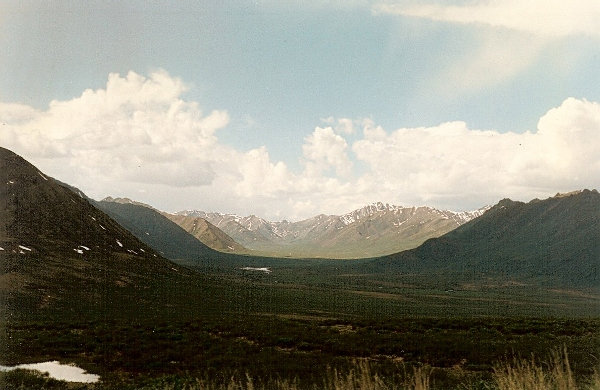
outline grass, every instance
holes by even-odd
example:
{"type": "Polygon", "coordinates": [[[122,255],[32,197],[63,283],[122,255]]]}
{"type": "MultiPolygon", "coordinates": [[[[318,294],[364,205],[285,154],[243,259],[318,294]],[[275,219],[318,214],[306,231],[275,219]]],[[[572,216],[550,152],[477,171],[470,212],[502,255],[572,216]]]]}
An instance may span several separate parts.
{"type": "MultiPolygon", "coordinates": [[[[371,388],[396,388],[400,385],[410,388],[454,389],[468,384],[470,389],[485,389],[474,384],[491,384],[492,374],[502,372],[498,362],[506,361],[505,356],[545,356],[558,345],[565,345],[571,353],[562,366],[553,364],[571,377],[588,381],[598,367],[594,357],[600,349],[600,320],[546,320],[501,318],[491,319],[408,318],[379,320],[367,318],[350,320],[307,318],[285,318],[269,315],[209,317],[188,321],[162,319],[129,321],[114,319],[85,322],[27,323],[13,324],[6,331],[12,345],[20,347],[6,351],[2,358],[6,364],[59,360],[65,363],[73,362],[92,373],[101,375],[105,387],[111,389],[159,388],[173,386],[201,386],[247,388],[251,383],[254,388],[364,388],[365,380],[371,380],[371,388]]],[[[545,371],[552,361],[540,365],[545,371]]],[[[511,360],[509,367],[521,367],[511,360]]]]}
{"type": "Polygon", "coordinates": [[[585,389],[594,390],[600,389],[600,378],[597,371],[590,377],[579,380],[579,385],[577,382],[571,366],[566,348],[552,351],[549,359],[545,362],[538,362],[533,356],[528,359],[515,359],[511,362],[502,362],[497,364],[494,368],[493,373],[493,377],[495,385],[498,390],[581,390],[585,389]]]}
{"type": "Polygon", "coordinates": [[[5,372],[0,371],[0,387],[4,390],[26,390],[31,389],[42,390],[46,389],[57,390],[67,390],[86,389],[86,385],[69,384],[66,382],[53,379],[36,371],[19,369],[16,370],[5,372]]]}
{"type": "MultiPolygon", "coordinates": [[[[412,371],[403,363],[396,364],[393,376],[382,376],[376,369],[372,361],[365,359],[355,359],[347,369],[342,369],[327,367],[319,380],[309,384],[302,382],[298,377],[292,378],[271,377],[264,379],[256,379],[249,373],[227,376],[217,379],[208,376],[170,375],[154,379],[144,384],[133,387],[118,387],[151,390],[239,390],[243,389],[254,390],[388,390],[396,389],[407,390],[546,390],[600,390],[600,378],[596,371],[591,377],[580,378],[578,384],[571,368],[566,349],[552,351],[547,361],[538,362],[534,357],[499,361],[494,366],[492,375],[488,380],[474,379],[463,373],[458,377],[459,381],[451,387],[444,383],[437,382],[434,373],[436,369],[427,365],[413,366],[412,371]]],[[[102,384],[94,385],[67,384],[30,371],[18,370],[0,374],[0,383],[3,389],[46,389],[50,390],[67,389],[97,389],[104,388],[102,384]]]]}
{"type": "Polygon", "coordinates": [[[45,268],[39,268],[40,262],[20,263],[28,275],[39,275],[37,284],[2,298],[7,315],[0,313],[0,364],[31,363],[52,360],[73,363],[103,378],[102,389],[174,388],[247,388],[262,389],[381,388],[494,390],[492,378],[496,364],[507,356],[545,356],[557,346],[565,346],[570,351],[569,366],[579,386],[592,381],[600,344],[600,324],[597,292],[569,294],[514,284],[462,284],[447,278],[425,280],[413,275],[354,275],[338,261],[285,261],[249,259],[228,270],[207,270],[201,274],[152,272],[136,275],[139,265],[129,258],[74,262],[70,265],[83,267],[89,278],[112,280],[123,275],[137,282],[95,284],[60,274],[59,290],[42,284],[48,269],[66,269],[62,262],[45,261],[45,268]],[[241,266],[272,267],[272,274],[243,272],[241,266]],[[48,306],[40,306],[34,294],[42,289],[49,298],[48,306]]]}
{"type": "MultiPolygon", "coordinates": [[[[362,359],[353,362],[353,366],[346,371],[328,368],[324,375],[323,381],[309,386],[302,386],[296,377],[292,380],[270,379],[265,382],[257,382],[248,374],[240,378],[232,377],[222,383],[204,379],[192,379],[182,383],[159,383],[151,385],[143,389],[182,389],[189,390],[236,389],[261,390],[265,389],[280,390],[312,389],[335,390],[390,390],[394,389],[417,390],[450,389],[444,384],[437,386],[432,378],[433,368],[428,365],[413,367],[412,374],[406,375],[406,366],[398,365],[398,374],[391,381],[374,372],[370,360],[362,359]]],[[[535,358],[525,359],[513,358],[511,362],[504,361],[495,364],[492,379],[486,382],[469,380],[466,376],[462,378],[462,382],[452,389],[466,390],[470,389],[503,390],[600,390],[600,378],[596,372],[591,378],[582,378],[580,386],[576,382],[569,362],[567,350],[553,350],[549,360],[541,363],[536,362],[535,358]]]]}

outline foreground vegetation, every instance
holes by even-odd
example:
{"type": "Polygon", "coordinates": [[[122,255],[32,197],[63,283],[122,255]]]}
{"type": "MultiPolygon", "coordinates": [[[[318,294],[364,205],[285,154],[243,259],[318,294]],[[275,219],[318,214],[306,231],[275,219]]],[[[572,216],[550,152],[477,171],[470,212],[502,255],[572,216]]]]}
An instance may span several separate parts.
{"type": "MultiPolygon", "coordinates": [[[[82,280],[81,287],[61,273],[60,290],[33,284],[33,292],[44,288],[46,299],[36,301],[29,290],[3,297],[5,313],[0,313],[0,364],[9,365],[55,360],[76,365],[102,378],[102,383],[86,387],[101,389],[218,389],[282,389],[361,388],[500,389],[502,367],[514,367],[505,376],[521,367],[512,359],[529,362],[534,355],[535,365],[550,373],[552,351],[567,348],[570,374],[579,390],[592,387],[600,349],[600,324],[597,292],[547,289],[511,283],[458,281],[453,278],[410,275],[353,274],[342,267],[343,263],[288,261],[279,264],[244,263],[227,271],[179,272],[147,274],[117,278],[110,274],[120,267],[137,270],[132,260],[114,259],[98,272],[102,263],[81,261],[72,264],[82,267],[95,267],[93,275],[109,282],[95,285],[82,280]],[[246,265],[271,267],[272,273],[246,272],[239,269],[246,265]]],[[[21,372],[1,373],[1,388],[65,388],[65,383],[21,372]]],[[[36,273],[39,262],[24,263],[29,275],[36,273]]],[[[72,388],[87,388],[83,385],[68,385],[72,388]]]]}
{"type": "MultiPolygon", "coordinates": [[[[164,376],[135,387],[141,389],[217,390],[256,389],[290,390],[305,389],[357,390],[361,389],[378,390],[398,389],[415,390],[450,389],[515,390],[600,390],[600,375],[596,372],[592,375],[576,380],[571,367],[566,349],[553,351],[546,361],[540,363],[534,358],[514,358],[510,361],[497,362],[494,366],[491,377],[474,375],[465,371],[460,367],[443,370],[426,365],[414,366],[409,371],[406,364],[400,363],[396,365],[396,371],[387,377],[374,370],[373,365],[368,359],[355,360],[352,366],[342,371],[328,367],[320,381],[311,384],[303,383],[296,377],[292,379],[270,378],[265,380],[255,379],[248,373],[244,375],[235,375],[221,380],[211,379],[206,376],[196,377],[188,375],[164,376]],[[444,375],[453,377],[456,383],[441,383],[437,380],[441,371],[446,371],[444,375]]],[[[5,390],[30,389],[104,389],[104,384],[87,385],[67,383],[48,378],[46,375],[25,370],[0,373],[0,382],[5,390]]]]}
{"type": "MultiPolygon", "coordinates": [[[[597,358],[600,347],[600,320],[570,320],[490,318],[453,319],[441,318],[365,319],[343,320],[309,316],[243,315],[239,316],[207,316],[191,321],[141,319],[131,323],[113,319],[86,322],[14,323],[7,330],[10,340],[19,348],[7,352],[3,359],[13,362],[57,360],[74,363],[92,373],[101,375],[102,383],[95,388],[202,389],[224,388],[239,389],[286,389],[353,388],[382,389],[403,387],[430,389],[589,389],[600,366],[597,358]],[[542,384],[537,387],[519,387],[513,383],[521,378],[530,377],[542,384]],[[563,381],[572,387],[552,387],[555,380],[563,381]]],[[[3,389],[19,385],[21,378],[5,372],[3,389]]],[[[48,382],[42,388],[60,388],[65,384],[48,382]]]]}

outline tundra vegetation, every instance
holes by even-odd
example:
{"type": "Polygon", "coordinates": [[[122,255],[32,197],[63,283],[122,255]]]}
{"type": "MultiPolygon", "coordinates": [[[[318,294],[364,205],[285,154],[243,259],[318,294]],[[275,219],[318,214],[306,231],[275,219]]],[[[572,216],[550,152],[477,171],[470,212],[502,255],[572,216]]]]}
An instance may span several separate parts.
{"type": "Polygon", "coordinates": [[[0,323],[0,365],[8,366],[53,361],[77,366],[102,379],[97,383],[75,385],[23,370],[0,372],[0,389],[216,389],[396,389],[598,389],[600,338],[600,294],[597,271],[600,267],[600,194],[592,191],[526,203],[503,200],[484,215],[439,238],[429,240],[415,250],[377,259],[347,260],[267,258],[219,253],[203,245],[180,229],[177,244],[160,236],[151,244],[139,238],[157,236],[170,222],[163,217],[143,218],[147,225],[129,224],[138,236],[97,208],[83,194],[48,177],[10,151],[0,148],[0,170],[7,178],[0,182],[0,323]],[[182,256],[172,262],[162,255],[182,256]]]}
{"type": "MultiPolygon", "coordinates": [[[[354,286],[342,283],[327,285],[297,270],[288,276],[295,283],[286,283],[284,275],[240,271],[232,275],[203,275],[177,281],[178,290],[164,288],[165,280],[148,287],[142,295],[127,286],[105,291],[89,291],[90,295],[101,297],[101,304],[66,298],[58,305],[25,313],[14,312],[1,328],[10,345],[2,350],[3,365],[54,360],[74,364],[102,377],[99,384],[68,384],[68,388],[147,389],[392,389],[598,389],[600,322],[593,308],[597,298],[566,295],[562,293],[532,289],[521,286],[450,291],[404,286],[401,293],[392,293],[384,289],[354,286]],[[506,288],[512,289],[511,300],[507,302],[506,288]],[[547,310],[531,310],[534,303],[547,310]]],[[[0,374],[2,388],[67,388],[66,383],[30,373],[13,371],[0,374]]]]}

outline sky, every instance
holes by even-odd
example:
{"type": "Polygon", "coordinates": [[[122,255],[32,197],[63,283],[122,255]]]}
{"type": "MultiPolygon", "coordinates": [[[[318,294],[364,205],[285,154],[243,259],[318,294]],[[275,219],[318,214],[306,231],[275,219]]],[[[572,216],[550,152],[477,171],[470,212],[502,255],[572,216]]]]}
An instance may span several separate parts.
{"type": "Polygon", "coordinates": [[[425,205],[452,210],[473,210],[508,198],[527,201],[577,189],[600,187],[600,23],[600,3],[596,0],[478,0],[436,1],[300,0],[106,1],[4,1],[0,2],[0,146],[13,150],[49,175],[77,187],[96,200],[107,196],[132,198],[166,211],[193,209],[260,216],[272,220],[298,220],[320,214],[342,214],[376,201],[405,206],[425,205]]]}

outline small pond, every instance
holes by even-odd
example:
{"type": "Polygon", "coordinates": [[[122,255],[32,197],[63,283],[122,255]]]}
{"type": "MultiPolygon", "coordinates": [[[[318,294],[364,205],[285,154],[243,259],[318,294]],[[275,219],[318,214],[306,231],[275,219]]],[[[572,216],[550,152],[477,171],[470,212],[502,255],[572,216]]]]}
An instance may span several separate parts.
{"type": "Polygon", "coordinates": [[[52,378],[69,382],[90,383],[98,382],[100,378],[99,375],[86,373],[86,371],[74,365],[62,364],[57,361],[46,362],[29,364],[22,364],[14,366],[6,366],[0,365],[0,371],[8,371],[16,369],[20,369],[33,370],[48,374],[52,378]]]}

